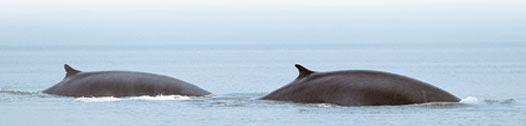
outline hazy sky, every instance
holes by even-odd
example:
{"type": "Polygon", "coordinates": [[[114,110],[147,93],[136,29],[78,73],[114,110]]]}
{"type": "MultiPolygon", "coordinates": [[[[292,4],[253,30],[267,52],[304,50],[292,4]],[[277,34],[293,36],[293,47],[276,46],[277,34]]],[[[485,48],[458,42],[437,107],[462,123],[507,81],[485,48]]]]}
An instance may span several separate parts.
{"type": "Polygon", "coordinates": [[[399,42],[422,43],[453,42],[526,42],[526,2],[522,0],[161,0],[160,0],[0,0],[0,46],[53,45],[119,45],[124,43],[134,45],[193,44],[297,44],[308,43],[312,44],[331,43],[392,43],[399,42]]]}

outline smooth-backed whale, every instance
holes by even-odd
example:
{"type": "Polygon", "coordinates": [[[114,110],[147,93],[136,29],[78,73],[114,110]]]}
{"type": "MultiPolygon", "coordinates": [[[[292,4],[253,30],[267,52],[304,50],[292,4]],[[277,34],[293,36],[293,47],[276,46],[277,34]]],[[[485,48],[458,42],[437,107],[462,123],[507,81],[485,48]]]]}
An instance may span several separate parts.
{"type": "Polygon", "coordinates": [[[441,89],[421,81],[400,75],[385,72],[365,70],[355,70],[328,72],[314,72],[298,64],[295,65],[299,71],[299,76],[292,82],[272,92],[260,99],[268,100],[286,101],[304,103],[328,103],[346,106],[390,105],[398,105],[433,102],[460,102],[459,98],[441,89]]]}
{"type": "Polygon", "coordinates": [[[106,71],[86,72],[82,72],[73,68],[66,64],[64,66],[66,73],[65,78],[57,84],[43,91],[44,93],[56,95],[78,97],[88,97],[111,96],[117,97],[134,96],[140,96],[147,95],[151,96],[162,95],[173,95],[196,96],[204,96],[212,93],[184,81],[167,76],[149,73],[128,71],[106,71]]]}

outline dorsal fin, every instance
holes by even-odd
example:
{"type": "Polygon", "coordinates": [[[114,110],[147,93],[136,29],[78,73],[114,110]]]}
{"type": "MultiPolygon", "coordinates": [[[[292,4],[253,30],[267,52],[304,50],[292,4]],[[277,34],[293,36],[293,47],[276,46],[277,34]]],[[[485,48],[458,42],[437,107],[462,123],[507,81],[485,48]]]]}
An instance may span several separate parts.
{"type": "Polygon", "coordinates": [[[299,64],[295,64],[295,66],[298,70],[299,71],[299,75],[298,78],[302,78],[308,76],[313,73],[315,72],[313,71],[312,71],[306,68],[299,64]]]}
{"type": "Polygon", "coordinates": [[[72,76],[80,72],[82,72],[73,68],[67,64],[64,64],[64,68],[66,72],[66,77],[72,76]]]}

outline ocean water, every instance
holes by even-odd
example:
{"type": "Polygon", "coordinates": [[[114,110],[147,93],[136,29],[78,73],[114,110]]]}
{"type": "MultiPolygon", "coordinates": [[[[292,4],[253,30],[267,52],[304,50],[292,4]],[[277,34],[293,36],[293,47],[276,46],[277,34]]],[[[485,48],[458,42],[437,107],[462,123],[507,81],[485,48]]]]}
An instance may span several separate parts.
{"type": "Polygon", "coordinates": [[[526,44],[519,43],[495,44],[418,44],[322,45],[299,46],[295,45],[228,45],[206,46],[173,45],[167,46],[50,46],[0,47],[0,125],[5,126],[32,125],[75,126],[94,125],[146,125],[150,126],[177,125],[297,125],[405,125],[473,125],[478,126],[493,125],[526,125],[526,44]],[[299,74],[293,66],[296,62],[313,70],[322,71],[357,69],[379,70],[397,73],[428,82],[449,92],[463,99],[461,103],[448,104],[436,103],[396,106],[346,107],[328,104],[302,104],[259,100],[257,99],[291,81],[299,74]],[[142,71],[167,75],[189,82],[215,94],[204,97],[170,96],[148,96],[117,98],[113,97],[87,98],[74,98],[47,95],[39,92],[61,81],[65,74],[63,67],[65,63],[83,71],[118,70],[142,71]]]}

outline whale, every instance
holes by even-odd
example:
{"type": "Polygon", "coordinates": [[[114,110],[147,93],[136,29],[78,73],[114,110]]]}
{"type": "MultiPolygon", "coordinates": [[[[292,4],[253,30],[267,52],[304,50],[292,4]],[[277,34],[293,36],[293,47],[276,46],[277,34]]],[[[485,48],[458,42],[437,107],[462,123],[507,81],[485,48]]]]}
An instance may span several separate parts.
{"type": "Polygon", "coordinates": [[[460,102],[459,98],[439,88],[425,82],[407,77],[402,75],[387,72],[370,70],[351,70],[324,72],[318,72],[310,70],[299,64],[294,64],[300,73],[295,80],[284,86],[264,96],[259,99],[300,103],[325,103],[343,106],[364,106],[387,105],[402,105],[435,102],[460,102]]]}
{"type": "Polygon", "coordinates": [[[104,71],[84,72],[73,68],[67,64],[63,64],[66,74],[62,81],[59,82],[55,85],[43,91],[43,93],[54,95],[76,97],[101,97],[110,96],[117,97],[140,96],[174,95],[193,96],[203,96],[211,94],[211,93],[194,85],[184,81],[168,76],[150,73],[130,71],[104,71]]]}

